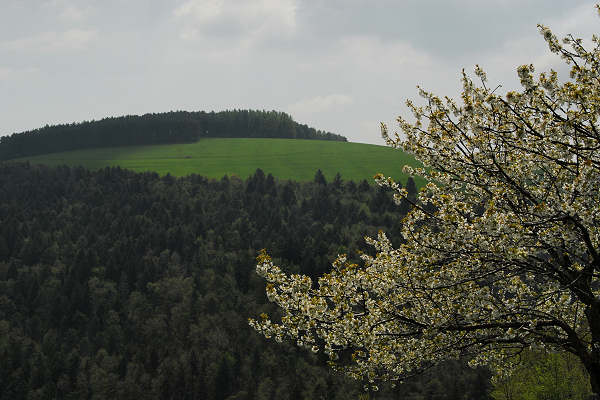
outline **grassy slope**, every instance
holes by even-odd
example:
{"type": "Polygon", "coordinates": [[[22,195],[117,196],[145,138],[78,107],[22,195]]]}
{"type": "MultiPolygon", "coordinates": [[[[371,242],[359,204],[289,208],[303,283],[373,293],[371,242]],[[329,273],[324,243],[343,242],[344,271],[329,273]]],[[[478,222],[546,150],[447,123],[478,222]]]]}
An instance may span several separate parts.
{"type": "Polygon", "coordinates": [[[402,172],[402,167],[406,164],[415,165],[415,160],[400,151],[381,146],[355,143],[311,140],[276,139],[204,139],[195,143],[148,146],[135,146],[111,148],[101,148],[43,155],[23,158],[33,163],[52,165],[81,165],[92,169],[118,165],[136,171],[155,171],[161,174],[169,173],[176,176],[181,176],[193,173],[215,178],[219,178],[226,174],[230,176],[235,175],[244,178],[254,173],[257,168],[261,168],[266,174],[270,173],[280,179],[292,179],[302,181],[312,180],[317,169],[321,169],[328,180],[334,177],[338,171],[344,180],[358,180],[367,179],[370,183],[374,174],[380,172],[405,182],[406,177],[402,172]]]}

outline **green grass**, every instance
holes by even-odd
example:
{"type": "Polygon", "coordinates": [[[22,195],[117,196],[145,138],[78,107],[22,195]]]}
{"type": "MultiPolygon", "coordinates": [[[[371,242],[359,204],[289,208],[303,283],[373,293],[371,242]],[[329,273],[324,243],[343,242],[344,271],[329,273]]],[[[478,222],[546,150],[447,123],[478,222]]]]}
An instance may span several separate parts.
{"type": "MultiPolygon", "coordinates": [[[[317,169],[321,169],[327,179],[332,179],[338,171],[344,180],[365,180],[372,182],[373,175],[379,172],[398,179],[404,183],[407,177],[402,173],[402,168],[405,164],[416,165],[415,160],[401,151],[382,146],[356,143],[312,140],[272,139],[202,139],[195,143],[146,146],[134,146],[91,149],[26,157],[18,160],[28,160],[34,164],[83,166],[92,170],[109,166],[118,166],[139,172],[144,171],[154,171],[162,175],[169,173],[175,176],[182,176],[194,173],[213,178],[220,178],[225,175],[235,175],[245,179],[258,168],[280,179],[291,179],[301,181],[312,180],[317,169]]],[[[415,178],[417,184],[423,183],[415,178]]]]}

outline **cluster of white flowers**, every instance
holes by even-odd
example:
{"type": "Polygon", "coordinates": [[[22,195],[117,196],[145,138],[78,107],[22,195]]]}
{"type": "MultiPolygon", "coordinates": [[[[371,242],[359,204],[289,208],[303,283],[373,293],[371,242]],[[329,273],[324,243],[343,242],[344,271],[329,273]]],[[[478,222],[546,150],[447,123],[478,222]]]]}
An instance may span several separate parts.
{"type": "MultiPolygon", "coordinates": [[[[328,354],[332,366],[372,383],[377,379],[397,379],[447,358],[470,355],[474,364],[483,363],[501,368],[511,356],[531,346],[548,346],[574,352],[586,363],[600,363],[600,351],[593,345],[600,336],[600,158],[600,40],[594,36],[595,49],[587,51],[578,40],[568,36],[562,45],[547,27],[539,28],[551,51],[563,57],[572,67],[570,82],[560,83],[554,71],[536,77],[530,64],[517,69],[524,90],[500,96],[486,86],[485,72],[477,66],[475,73],[481,82],[479,86],[463,72],[462,104],[419,89],[426,105],[420,107],[408,102],[417,122],[397,118],[405,139],[381,126],[386,143],[414,154],[425,167],[406,171],[426,178],[429,183],[422,189],[402,228],[403,242],[394,248],[383,232],[368,241],[376,250],[375,256],[362,255],[363,265],[349,263],[343,254],[333,263],[332,270],[314,285],[307,276],[283,274],[266,253],[260,254],[257,272],[267,280],[267,296],[283,310],[284,316],[278,324],[265,315],[249,324],[269,338],[291,338],[301,345],[328,354]]],[[[391,179],[378,174],[377,183],[394,189],[398,200],[408,197],[407,192],[391,179]]]]}

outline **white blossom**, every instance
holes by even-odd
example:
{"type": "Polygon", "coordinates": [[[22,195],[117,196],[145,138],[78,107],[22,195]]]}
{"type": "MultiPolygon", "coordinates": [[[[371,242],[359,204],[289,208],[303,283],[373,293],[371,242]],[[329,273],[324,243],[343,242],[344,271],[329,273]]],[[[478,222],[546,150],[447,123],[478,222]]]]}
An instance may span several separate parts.
{"type": "MultiPolygon", "coordinates": [[[[469,356],[473,365],[487,364],[501,371],[510,369],[513,355],[531,347],[567,350],[578,355],[591,373],[592,388],[600,390],[600,281],[600,125],[600,41],[594,37],[595,48],[587,51],[578,39],[568,36],[562,45],[548,28],[540,25],[540,32],[550,49],[571,65],[570,80],[561,84],[554,70],[536,76],[532,65],[524,65],[516,69],[523,89],[502,95],[487,87],[485,72],[478,66],[475,71],[479,85],[463,72],[461,103],[438,97],[419,87],[426,106],[406,102],[416,118],[413,124],[399,116],[398,123],[403,135],[393,134],[382,124],[382,134],[388,144],[411,153],[426,166],[422,168],[405,167],[405,173],[420,175],[428,181],[402,227],[403,242],[392,245],[383,232],[367,241],[375,248],[375,255],[363,255],[361,264],[350,263],[344,254],[334,261],[331,271],[319,278],[316,286],[305,276],[284,274],[265,252],[258,259],[257,273],[267,280],[267,295],[285,314],[279,324],[265,316],[249,323],[267,337],[289,338],[316,351],[321,348],[330,358],[330,365],[371,384],[375,379],[397,379],[449,358],[469,356]],[[340,352],[352,350],[351,363],[341,362],[340,352]]],[[[378,174],[376,183],[394,189],[397,202],[407,197],[407,192],[391,179],[378,174]]]]}

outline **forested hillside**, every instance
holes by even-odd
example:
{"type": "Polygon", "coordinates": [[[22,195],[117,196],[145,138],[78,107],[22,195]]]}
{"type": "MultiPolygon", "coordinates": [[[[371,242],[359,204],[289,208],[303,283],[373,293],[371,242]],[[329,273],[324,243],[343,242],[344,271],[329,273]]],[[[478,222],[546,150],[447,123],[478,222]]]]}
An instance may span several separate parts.
{"type": "Polygon", "coordinates": [[[345,137],[335,134],[318,130],[296,122],[286,113],[274,111],[234,110],[218,112],[191,112],[181,111],[133,116],[113,117],[95,121],[49,126],[30,131],[0,137],[0,160],[86,148],[174,143],[189,143],[205,137],[218,138],[277,138],[316,139],[346,141],[345,137]]]}
{"type": "MultiPolygon", "coordinates": [[[[312,183],[280,182],[259,170],[245,182],[235,178],[211,180],[195,175],[182,178],[110,168],[94,171],[78,168],[0,164],[0,398],[137,399],[357,399],[362,385],[330,372],[322,359],[292,345],[268,343],[248,326],[247,318],[262,312],[277,313],[264,294],[264,282],[254,273],[256,253],[264,246],[290,270],[317,276],[328,270],[335,255],[342,252],[369,251],[362,238],[383,228],[397,244],[401,220],[408,210],[408,204],[393,205],[390,194],[366,183],[344,182],[339,175],[328,183],[319,171],[312,183]]],[[[392,388],[385,387],[371,398],[485,399],[490,380],[486,370],[470,370],[457,362],[438,369],[421,379],[392,388]]],[[[410,180],[406,187],[414,197],[415,185],[410,180]]]]}

